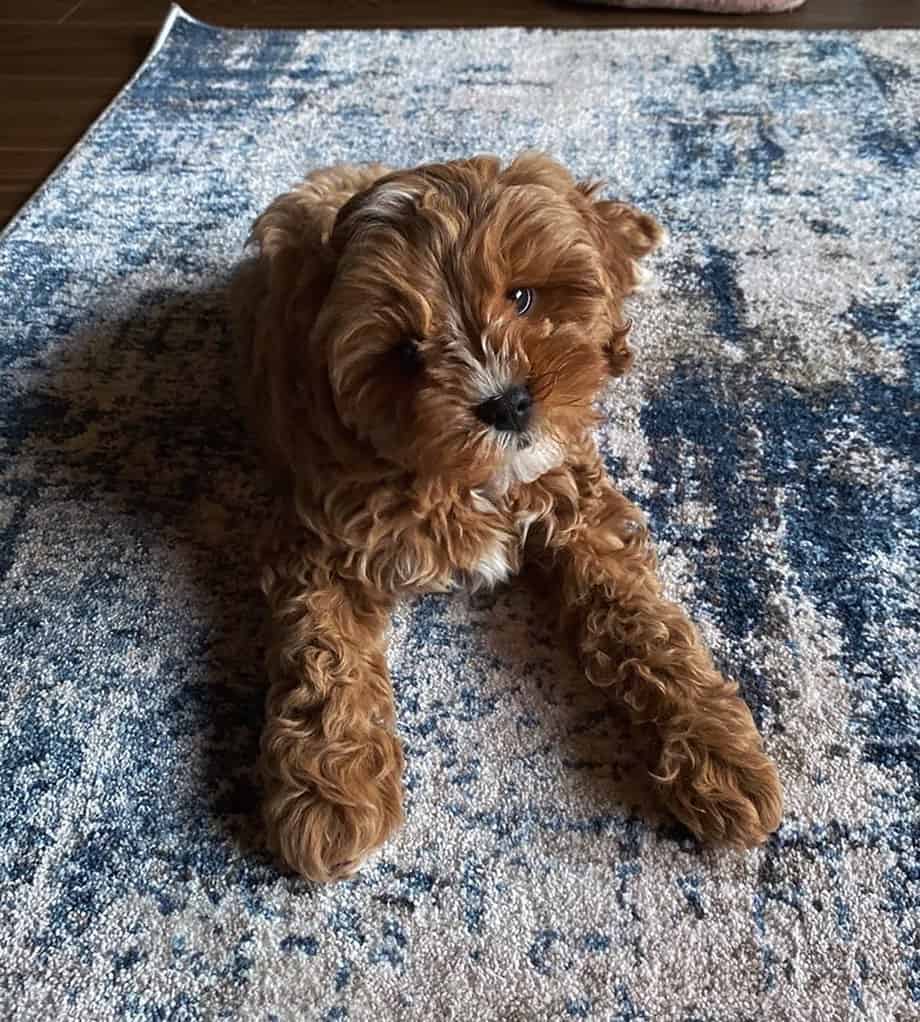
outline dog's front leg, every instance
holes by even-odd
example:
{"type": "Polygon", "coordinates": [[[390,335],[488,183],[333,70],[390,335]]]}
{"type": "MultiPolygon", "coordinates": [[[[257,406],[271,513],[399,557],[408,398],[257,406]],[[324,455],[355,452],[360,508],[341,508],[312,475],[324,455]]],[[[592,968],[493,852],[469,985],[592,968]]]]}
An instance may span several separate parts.
{"type": "Polygon", "coordinates": [[[665,806],[700,839],[739,847],[759,844],[779,825],[782,795],[776,768],[766,754],[750,712],[734,685],[718,672],[698,631],[680,607],[663,596],[642,513],[610,484],[598,459],[589,459],[587,464],[558,477],[557,492],[551,496],[554,511],[543,534],[543,557],[557,574],[564,613],[574,633],[577,652],[587,677],[623,704],[636,724],[653,724],[658,739],[657,762],[651,776],[665,806]]]}
{"type": "Polygon", "coordinates": [[[271,612],[272,633],[268,657],[270,682],[261,747],[261,771],[265,790],[263,808],[270,848],[292,869],[316,881],[331,881],[353,873],[365,857],[382,844],[401,822],[402,747],[394,734],[394,706],[386,665],[384,635],[392,601],[386,596],[340,578],[328,564],[307,560],[302,552],[293,549],[271,557],[263,581],[271,612]]]}

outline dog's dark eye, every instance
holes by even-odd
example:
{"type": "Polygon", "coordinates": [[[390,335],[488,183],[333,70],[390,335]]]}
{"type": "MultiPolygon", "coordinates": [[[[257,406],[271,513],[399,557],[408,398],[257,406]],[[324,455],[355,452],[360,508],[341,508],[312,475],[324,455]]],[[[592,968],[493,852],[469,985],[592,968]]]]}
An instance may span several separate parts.
{"type": "Polygon", "coordinates": [[[423,367],[423,359],[416,340],[410,337],[406,337],[395,347],[395,356],[402,371],[408,375],[416,375],[423,367]]]}
{"type": "Polygon", "coordinates": [[[528,287],[517,287],[508,292],[508,298],[514,305],[516,313],[520,316],[526,315],[532,307],[534,300],[534,290],[528,287]]]}

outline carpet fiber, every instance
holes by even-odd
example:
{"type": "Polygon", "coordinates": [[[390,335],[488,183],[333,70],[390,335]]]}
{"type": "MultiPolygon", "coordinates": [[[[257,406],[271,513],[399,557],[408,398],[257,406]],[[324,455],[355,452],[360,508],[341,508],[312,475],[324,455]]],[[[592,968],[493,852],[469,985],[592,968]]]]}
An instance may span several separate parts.
{"type": "Polygon", "coordinates": [[[0,241],[0,918],[0,1017],[20,1019],[587,1020],[715,1022],[918,1018],[918,819],[917,336],[920,331],[920,35],[908,32],[806,35],[729,32],[421,32],[295,33],[217,30],[176,14],[142,71],[0,241]],[[702,850],[666,820],[649,826],[630,807],[644,799],[619,721],[554,641],[546,601],[520,585],[488,596],[423,599],[399,611],[389,655],[408,760],[406,829],[353,881],[322,890],[276,872],[260,847],[254,768],[261,717],[261,600],[250,550],[268,502],[227,386],[228,342],[220,289],[257,210],[309,168],[339,160],[416,161],[540,146],[662,218],[674,240],[654,262],[656,283],[633,304],[638,367],[610,391],[601,441],[611,471],[650,515],[670,589],[700,619],[722,667],[740,680],[787,785],[786,820],[767,846],[748,856],[702,850]]]}

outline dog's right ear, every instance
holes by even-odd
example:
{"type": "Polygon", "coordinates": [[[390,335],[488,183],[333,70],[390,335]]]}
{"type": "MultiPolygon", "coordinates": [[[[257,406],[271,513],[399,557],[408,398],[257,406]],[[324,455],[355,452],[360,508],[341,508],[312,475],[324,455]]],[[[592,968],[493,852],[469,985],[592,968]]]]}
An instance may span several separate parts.
{"type": "Polygon", "coordinates": [[[276,198],[256,221],[249,240],[256,244],[267,275],[267,285],[274,304],[275,314],[288,330],[294,330],[301,336],[312,327],[334,276],[339,249],[332,237],[338,218],[353,201],[391,171],[380,163],[361,166],[341,165],[314,171],[295,189],[276,198]]]}
{"type": "Polygon", "coordinates": [[[312,172],[299,186],[275,199],[254,223],[249,240],[255,251],[240,265],[231,285],[231,311],[238,336],[238,389],[245,413],[259,435],[273,463],[283,471],[294,463],[303,444],[302,425],[324,399],[323,352],[310,343],[314,327],[336,273],[339,253],[331,237],[338,213],[354,197],[390,171],[375,164],[363,166],[340,165],[312,172]]]}
{"type": "Polygon", "coordinates": [[[335,263],[322,236],[322,229],[313,206],[302,202],[297,190],[276,198],[254,224],[248,241],[254,250],[238,267],[231,284],[230,305],[236,336],[236,388],[246,423],[259,441],[273,473],[282,479],[288,476],[298,448],[301,398],[298,381],[311,378],[309,343],[312,328],[333,278],[335,263]]]}
{"type": "Polygon", "coordinates": [[[328,243],[328,211],[311,201],[312,196],[299,189],[277,197],[254,223],[249,241],[257,246],[267,297],[273,308],[275,322],[282,324],[286,332],[295,332],[303,336],[310,331],[331,283],[335,269],[335,255],[328,243]]]}
{"type": "Polygon", "coordinates": [[[369,183],[368,187],[354,193],[338,211],[330,236],[330,244],[334,251],[341,252],[347,242],[371,227],[403,224],[414,212],[425,188],[425,181],[417,174],[402,172],[391,172],[369,183]]]}

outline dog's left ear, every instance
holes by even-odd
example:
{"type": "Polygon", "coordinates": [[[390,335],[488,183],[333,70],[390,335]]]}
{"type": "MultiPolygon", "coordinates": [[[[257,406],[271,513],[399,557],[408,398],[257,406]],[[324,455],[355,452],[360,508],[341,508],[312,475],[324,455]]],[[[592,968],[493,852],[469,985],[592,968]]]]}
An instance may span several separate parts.
{"type": "MultiPolygon", "coordinates": [[[[595,198],[604,184],[592,182],[581,182],[576,188],[589,202],[586,212],[590,228],[603,257],[613,291],[619,302],[639,287],[646,276],[639,262],[666,242],[666,232],[655,218],[624,202],[595,198]]],[[[614,333],[606,349],[611,375],[620,376],[629,369],[633,359],[627,340],[631,323],[627,320],[614,333]]]]}
{"type": "Polygon", "coordinates": [[[643,273],[639,265],[640,260],[661,246],[666,241],[666,233],[655,218],[624,202],[595,198],[604,184],[593,182],[582,182],[577,185],[578,190],[590,203],[587,213],[589,224],[603,254],[614,285],[623,297],[635,290],[643,280],[643,273]]]}

